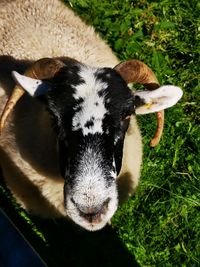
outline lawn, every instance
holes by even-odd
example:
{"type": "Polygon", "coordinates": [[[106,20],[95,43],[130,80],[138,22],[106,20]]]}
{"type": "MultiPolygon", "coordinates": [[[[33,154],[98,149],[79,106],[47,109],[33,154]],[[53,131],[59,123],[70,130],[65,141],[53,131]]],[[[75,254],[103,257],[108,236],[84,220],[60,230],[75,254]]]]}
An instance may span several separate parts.
{"type": "Polygon", "coordinates": [[[24,234],[50,266],[79,266],[131,266],[154,267],[183,266],[181,267],[200,266],[200,166],[199,162],[200,156],[200,67],[200,3],[196,0],[161,0],[155,1],[139,0],[135,1],[127,0],[100,0],[71,0],[65,2],[89,24],[93,25],[97,31],[108,43],[121,60],[134,59],[142,60],[154,70],[161,84],[173,84],[181,87],[184,92],[182,100],[174,107],[166,111],[164,135],[159,145],[153,149],[149,147],[149,141],[155,130],[155,114],[138,117],[143,136],[144,148],[144,160],[140,183],[134,196],[118,210],[112,221],[112,226],[96,233],[88,233],[80,231],[62,220],[55,221],[51,220],[43,221],[37,218],[31,218],[19,207],[13,208],[13,201],[6,189],[1,185],[1,201],[3,207],[16,222],[24,234]]]}

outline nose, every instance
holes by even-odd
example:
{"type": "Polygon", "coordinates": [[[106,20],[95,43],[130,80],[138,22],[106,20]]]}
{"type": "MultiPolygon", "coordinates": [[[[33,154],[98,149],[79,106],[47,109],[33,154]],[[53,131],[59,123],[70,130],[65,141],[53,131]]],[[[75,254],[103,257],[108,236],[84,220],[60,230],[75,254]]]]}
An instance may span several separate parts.
{"type": "Polygon", "coordinates": [[[79,212],[80,216],[81,216],[91,223],[97,223],[101,221],[101,215],[106,213],[110,199],[109,197],[108,199],[101,204],[102,205],[92,206],[86,206],[75,203],[73,199],[72,201],[76,207],[79,212]]]}
{"type": "Polygon", "coordinates": [[[96,208],[90,208],[86,211],[88,212],[84,212],[80,211],[80,215],[84,218],[91,223],[96,223],[100,222],[101,218],[101,213],[102,215],[101,209],[99,210],[96,208]]]}

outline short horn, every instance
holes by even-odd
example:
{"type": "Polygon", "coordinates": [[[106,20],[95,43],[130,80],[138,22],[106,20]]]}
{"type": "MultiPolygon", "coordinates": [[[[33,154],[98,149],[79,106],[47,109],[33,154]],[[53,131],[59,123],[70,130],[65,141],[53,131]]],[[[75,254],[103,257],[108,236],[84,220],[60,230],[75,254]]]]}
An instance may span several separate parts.
{"type": "MultiPolygon", "coordinates": [[[[45,58],[43,58],[33,63],[24,73],[24,75],[32,78],[39,79],[48,79],[53,78],[53,77],[65,64],[61,61],[57,59],[45,58]]],[[[4,126],[7,118],[16,104],[23,95],[25,93],[24,89],[20,86],[16,85],[13,90],[13,91],[6,104],[0,118],[0,133],[1,133],[4,126]]]]}
{"type": "MultiPolygon", "coordinates": [[[[142,62],[138,60],[129,60],[131,61],[126,61],[119,64],[115,67],[115,69],[121,76],[126,82],[128,84],[133,82],[143,84],[147,89],[152,90],[156,89],[160,87],[159,83],[155,75],[151,69],[145,64],[142,62]]],[[[150,143],[150,147],[155,147],[159,142],[162,135],[164,124],[164,110],[157,112],[157,128],[153,138],[150,143]]]]}

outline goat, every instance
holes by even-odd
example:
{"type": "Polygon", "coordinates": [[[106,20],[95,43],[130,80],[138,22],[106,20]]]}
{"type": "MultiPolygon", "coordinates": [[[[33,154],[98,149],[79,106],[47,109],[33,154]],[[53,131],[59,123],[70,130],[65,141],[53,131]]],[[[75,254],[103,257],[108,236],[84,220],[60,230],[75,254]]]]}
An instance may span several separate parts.
{"type": "Polygon", "coordinates": [[[143,62],[132,60],[120,63],[107,44],[97,35],[92,27],[88,26],[67,7],[63,3],[54,0],[38,1],[15,0],[17,1],[0,1],[0,8],[0,110],[2,114],[0,125],[0,163],[6,184],[22,207],[34,214],[49,217],[63,216],[70,219],[82,227],[90,231],[98,230],[105,226],[117,209],[119,204],[128,199],[134,191],[138,183],[142,159],[142,145],[141,136],[135,115],[158,112],[175,104],[182,96],[182,90],[175,86],[160,86],[153,72],[143,62]],[[148,90],[133,92],[127,85],[134,82],[144,84],[148,90]],[[12,114],[8,115],[19,100],[12,114]]]}

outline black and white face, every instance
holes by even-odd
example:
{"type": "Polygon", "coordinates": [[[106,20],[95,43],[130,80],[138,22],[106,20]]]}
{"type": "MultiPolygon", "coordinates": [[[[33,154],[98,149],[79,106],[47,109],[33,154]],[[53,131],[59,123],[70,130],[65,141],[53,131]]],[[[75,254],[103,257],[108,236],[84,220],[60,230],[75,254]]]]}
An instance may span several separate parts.
{"type": "Polygon", "coordinates": [[[27,77],[16,72],[13,72],[13,76],[18,84],[34,97],[41,96],[45,97],[48,110],[52,116],[58,141],[61,175],[65,178],[64,195],[64,203],[67,215],[75,222],[87,230],[94,231],[103,228],[114,214],[118,206],[118,197],[116,177],[120,170],[121,166],[123,143],[129,123],[129,118],[132,113],[141,114],[145,114],[159,111],[172,106],[182,97],[182,90],[175,86],[162,86],[155,90],[151,91],[137,91],[133,94],[119,74],[114,69],[106,68],[99,69],[89,67],[75,61],[71,61],[59,70],[52,80],[46,81],[38,80],[27,77]]]}
{"type": "Polygon", "coordinates": [[[64,198],[66,211],[69,217],[78,224],[88,230],[94,231],[102,228],[111,218],[115,212],[118,206],[118,198],[116,178],[121,166],[121,162],[123,141],[128,124],[128,119],[125,119],[133,112],[134,104],[134,98],[132,93],[120,76],[116,71],[107,68],[101,69],[90,68],[84,65],[75,64],[70,66],[65,67],[57,74],[52,82],[52,89],[48,94],[48,106],[50,111],[53,116],[58,130],[61,172],[65,179],[64,198]]]}

